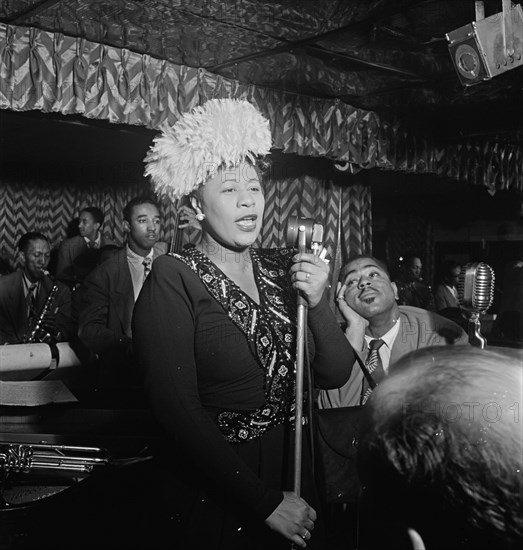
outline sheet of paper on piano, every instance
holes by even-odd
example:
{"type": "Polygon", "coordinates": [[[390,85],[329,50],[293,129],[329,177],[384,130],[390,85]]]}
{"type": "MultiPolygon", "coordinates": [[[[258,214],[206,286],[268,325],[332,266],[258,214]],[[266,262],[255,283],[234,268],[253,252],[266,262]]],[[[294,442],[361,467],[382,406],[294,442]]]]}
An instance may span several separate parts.
{"type": "Polygon", "coordinates": [[[61,380],[42,380],[40,381],[0,381],[0,406],[38,406],[56,403],[71,403],[78,400],[61,380]]]}

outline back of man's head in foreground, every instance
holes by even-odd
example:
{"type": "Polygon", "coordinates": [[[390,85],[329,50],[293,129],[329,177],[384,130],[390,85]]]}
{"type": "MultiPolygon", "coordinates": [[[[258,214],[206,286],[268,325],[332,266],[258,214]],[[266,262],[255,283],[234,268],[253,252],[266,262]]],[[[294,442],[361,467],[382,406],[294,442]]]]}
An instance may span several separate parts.
{"type": "MultiPolygon", "coordinates": [[[[499,550],[520,547],[523,541],[523,454],[521,412],[523,379],[521,358],[511,350],[482,350],[478,348],[434,347],[416,351],[404,357],[395,367],[392,374],[374,391],[368,403],[358,459],[363,484],[366,488],[364,501],[378,520],[388,525],[413,530],[419,534],[425,545],[411,548],[476,550],[487,548],[499,550]]],[[[405,547],[388,540],[387,549],[405,547]]]]}

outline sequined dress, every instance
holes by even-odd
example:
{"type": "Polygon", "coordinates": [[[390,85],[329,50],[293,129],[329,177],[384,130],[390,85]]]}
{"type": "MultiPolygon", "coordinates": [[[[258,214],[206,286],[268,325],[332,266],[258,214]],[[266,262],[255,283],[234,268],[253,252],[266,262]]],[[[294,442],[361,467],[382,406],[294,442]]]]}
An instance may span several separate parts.
{"type": "MultiPolygon", "coordinates": [[[[288,273],[294,251],[285,249],[250,251],[260,303],[256,303],[199,251],[192,247],[179,256],[165,256],[157,260],[136,304],[133,320],[133,338],[143,365],[146,390],[157,418],[169,436],[171,451],[164,464],[169,471],[166,496],[174,526],[179,527],[176,537],[184,542],[175,548],[252,549],[289,547],[289,542],[267,528],[263,522],[282,501],[282,490],[292,490],[294,382],[296,323],[296,301],[288,273]]],[[[318,386],[337,387],[347,381],[354,359],[351,349],[325,299],[308,314],[312,361],[318,386]]],[[[302,495],[313,507],[316,500],[305,441],[302,495]]],[[[315,544],[320,544],[320,522],[315,544]]]]}

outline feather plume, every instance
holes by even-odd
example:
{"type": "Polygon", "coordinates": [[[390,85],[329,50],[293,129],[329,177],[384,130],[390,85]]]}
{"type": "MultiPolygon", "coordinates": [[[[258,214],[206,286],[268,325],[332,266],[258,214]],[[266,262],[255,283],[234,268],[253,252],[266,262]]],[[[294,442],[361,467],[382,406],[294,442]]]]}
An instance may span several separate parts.
{"type": "Polygon", "coordinates": [[[256,158],[268,154],[271,147],[271,135],[269,123],[253,105],[246,100],[224,99],[211,99],[201,106],[197,107],[190,113],[185,113],[172,127],[168,128],[155,138],[151,147],[144,160],[146,165],[145,176],[149,176],[157,193],[175,200],[189,194],[215,174],[219,167],[224,166],[229,168],[247,159],[254,163],[256,158]]]}

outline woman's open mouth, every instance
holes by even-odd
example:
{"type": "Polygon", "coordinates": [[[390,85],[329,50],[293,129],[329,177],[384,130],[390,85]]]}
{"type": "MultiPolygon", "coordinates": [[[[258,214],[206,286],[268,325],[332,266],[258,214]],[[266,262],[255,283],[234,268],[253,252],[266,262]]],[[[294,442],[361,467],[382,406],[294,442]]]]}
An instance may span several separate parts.
{"type": "Polygon", "coordinates": [[[256,225],[257,215],[248,215],[250,216],[245,216],[238,219],[234,222],[240,227],[241,230],[246,231],[251,231],[255,229],[256,225]]]}

